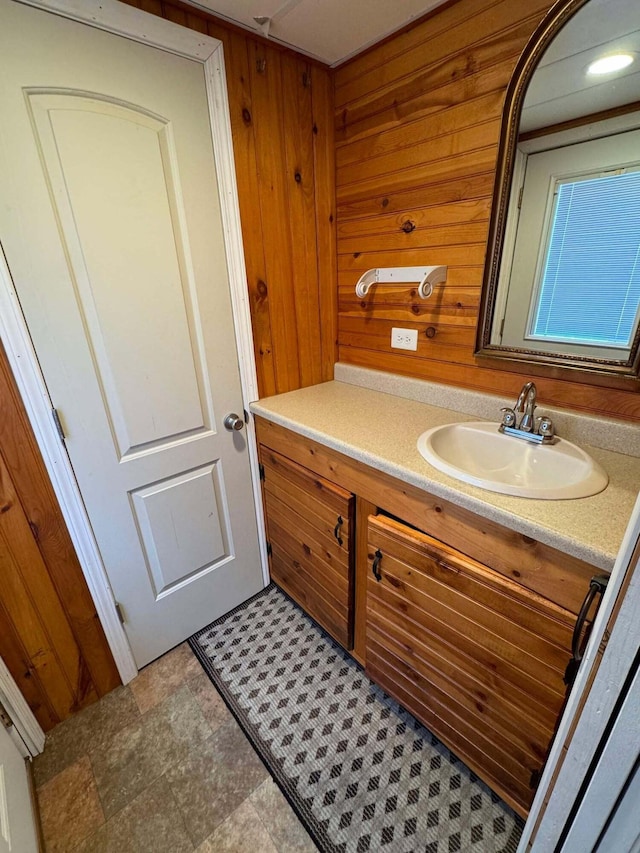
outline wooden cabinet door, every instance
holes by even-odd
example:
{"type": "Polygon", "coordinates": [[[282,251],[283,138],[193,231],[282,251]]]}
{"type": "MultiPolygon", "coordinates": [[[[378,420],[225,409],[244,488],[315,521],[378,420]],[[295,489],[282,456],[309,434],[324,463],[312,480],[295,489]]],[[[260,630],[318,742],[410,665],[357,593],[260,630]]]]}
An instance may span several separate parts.
{"type": "Polygon", "coordinates": [[[346,649],[351,649],[353,644],[353,549],[355,499],[352,494],[270,449],[261,447],[261,461],[264,469],[263,490],[269,543],[271,547],[270,566],[272,579],[281,587],[346,649]]]}
{"type": "Polygon", "coordinates": [[[433,732],[476,773],[523,816],[528,810],[565,695],[563,677],[569,658],[574,615],[421,532],[383,516],[368,517],[368,549],[366,667],[368,674],[433,732]]]}

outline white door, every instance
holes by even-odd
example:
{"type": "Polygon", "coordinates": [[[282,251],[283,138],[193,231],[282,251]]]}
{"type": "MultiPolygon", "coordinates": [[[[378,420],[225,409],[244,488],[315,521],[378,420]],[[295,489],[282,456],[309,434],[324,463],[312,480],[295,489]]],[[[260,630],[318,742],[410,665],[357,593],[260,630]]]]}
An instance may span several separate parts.
{"type": "Polygon", "coordinates": [[[38,850],[25,759],[19,750],[10,733],[0,719],[0,853],[34,853],[38,850]]]}
{"type": "Polygon", "coordinates": [[[0,0],[0,238],[52,400],[66,432],[66,445],[114,594],[122,607],[127,634],[139,667],[259,590],[263,586],[247,447],[243,432],[229,432],[222,424],[227,413],[243,411],[217,184],[203,67],[196,62],[7,0],[0,0]]]}

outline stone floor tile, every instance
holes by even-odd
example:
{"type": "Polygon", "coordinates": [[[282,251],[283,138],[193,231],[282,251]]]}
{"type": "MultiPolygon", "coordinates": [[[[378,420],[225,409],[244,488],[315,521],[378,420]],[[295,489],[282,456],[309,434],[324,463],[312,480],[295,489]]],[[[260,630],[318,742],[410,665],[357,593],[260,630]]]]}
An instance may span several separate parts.
{"type": "Polygon", "coordinates": [[[117,737],[110,742],[89,752],[98,790],[105,814],[108,819],[135,798],[170,766],[179,762],[192,750],[201,750],[212,732],[195,698],[185,684],[166,700],[141,717],[136,722],[120,731],[117,737]]]}
{"type": "Polygon", "coordinates": [[[35,782],[38,787],[42,785],[88,752],[89,748],[103,745],[112,739],[116,733],[139,718],[140,714],[132,694],[127,687],[118,687],[95,703],[56,726],[47,736],[45,751],[34,759],[33,765],[35,782]]]}
{"type": "Polygon", "coordinates": [[[197,849],[197,853],[246,853],[250,851],[254,853],[279,853],[268,832],[249,800],[245,800],[197,849]]]}
{"type": "Polygon", "coordinates": [[[198,845],[211,835],[217,828],[268,776],[266,769],[235,721],[231,719],[216,729],[203,748],[193,749],[183,761],[173,764],[167,772],[167,776],[193,842],[198,845]]]}
{"type": "Polygon", "coordinates": [[[63,770],[38,789],[37,795],[43,834],[47,853],[65,853],[72,850],[82,841],[104,823],[104,817],[89,759],[85,756],[63,770]]]}
{"type": "Polygon", "coordinates": [[[189,681],[188,685],[195,697],[207,721],[214,731],[223,723],[231,719],[231,715],[224,701],[206,673],[202,670],[197,676],[189,681]]]}
{"type": "Polygon", "coordinates": [[[185,682],[204,671],[188,645],[183,643],[144,668],[129,685],[139,707],[140,713],[144,714],[171,695],[185,682]]]}
{"type": "Polygon", "coordinates": [[[92,835],[79,845],[74,853],[191,853],[194,848],[165,777],[160,777],[133,801],[107,821],[92,835]]]}
{"type": "Polygon", "coordinates": [[[318,849],[275,782],[272,778],[269,778],[250,795],[250,800],[262,822],[268,831],[279,853],[314,853],[318,849]]]}

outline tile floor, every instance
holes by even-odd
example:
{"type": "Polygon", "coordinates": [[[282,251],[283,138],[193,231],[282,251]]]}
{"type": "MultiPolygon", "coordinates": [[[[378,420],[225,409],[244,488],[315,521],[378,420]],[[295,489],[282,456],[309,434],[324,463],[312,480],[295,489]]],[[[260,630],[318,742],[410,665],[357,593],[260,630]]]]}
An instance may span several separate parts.
{"type": "Polygon", "coordinates": [[[45,751],[34,761],[34,773],[47,853],[169,853],[243,851],[254,853],[312,853],[316,848],[252,748],[188,646],[183,644],[142,670],[133,682],[110,693],[97,703],[56,727],[48,736],[45,751]]]}

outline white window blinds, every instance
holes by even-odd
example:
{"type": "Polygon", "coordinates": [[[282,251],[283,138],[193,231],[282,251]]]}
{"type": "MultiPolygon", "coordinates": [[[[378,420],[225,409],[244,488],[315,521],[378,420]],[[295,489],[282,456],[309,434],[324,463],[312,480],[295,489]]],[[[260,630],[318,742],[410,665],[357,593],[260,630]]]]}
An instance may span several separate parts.
{"type": "Polygon", "coordinates": [[[629,171],[595,178],[591,176],[558,183],[546,256],[532,316],[530,336],[543,339],[560,339],[611,347],[629,347],[637,326],[640,301],[640,171],[629,171]]]}

